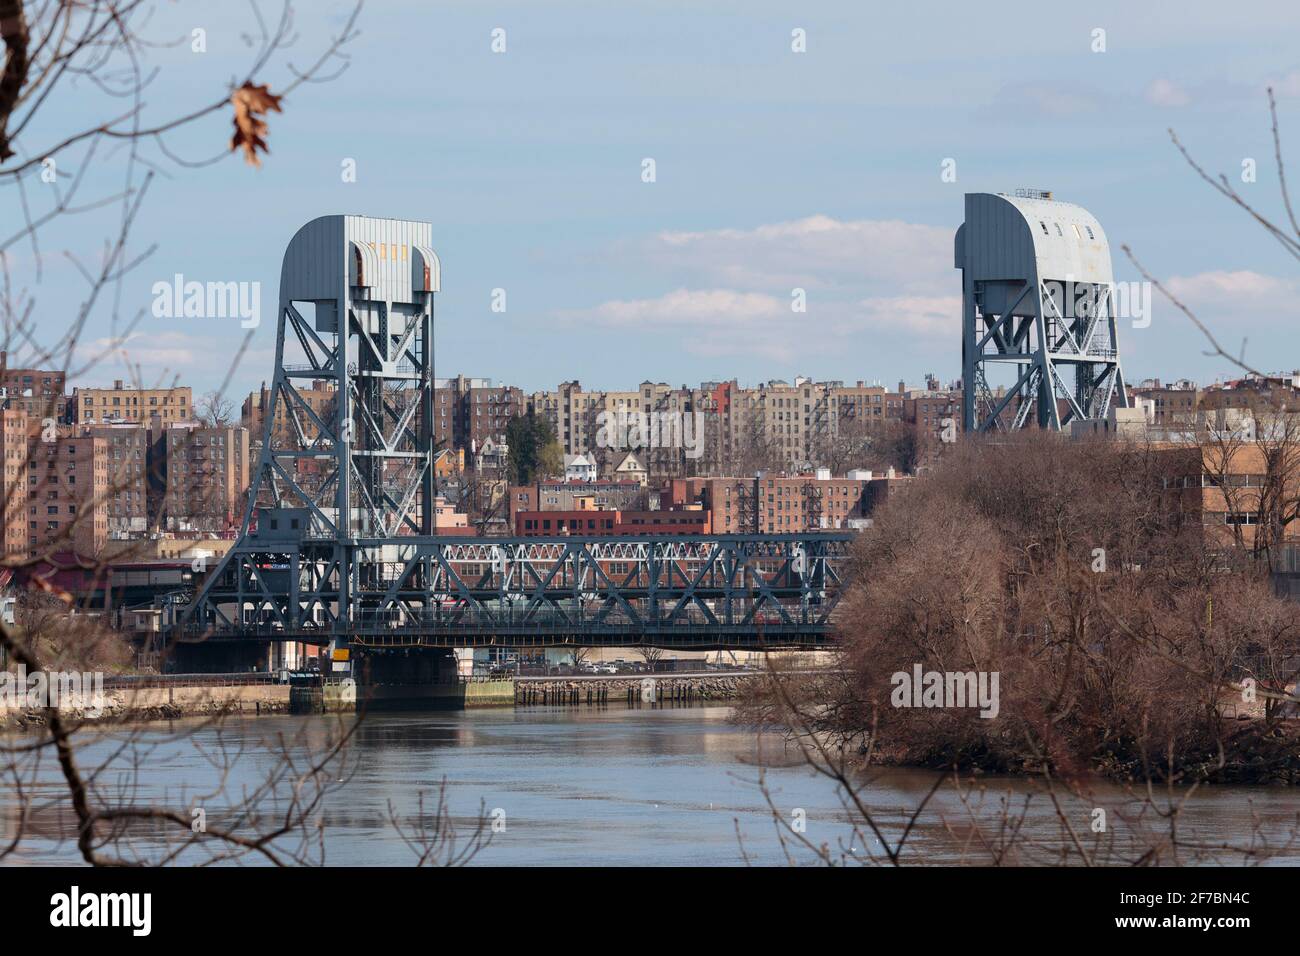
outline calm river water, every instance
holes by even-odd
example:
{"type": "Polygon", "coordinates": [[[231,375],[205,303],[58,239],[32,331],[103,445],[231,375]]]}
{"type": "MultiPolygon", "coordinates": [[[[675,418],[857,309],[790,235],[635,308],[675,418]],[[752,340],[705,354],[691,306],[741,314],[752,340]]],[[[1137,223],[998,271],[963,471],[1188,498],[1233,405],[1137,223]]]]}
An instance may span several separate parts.
{"type": "MultiPolygon", "coordinates": [[[[740,865],[814,861],[806,848],[782,849],[771,810],[803,826],[807,840],[857,858],[881,848],[874,838],[854,837],[851,814],[834,784],[801,765],[776,737],[730,723],[726,707],[611,708],[531,708],[368,715],[349,750],[349,771],[323,801],[324,861],[331,864],[406,865],[416,856],[393,827],[393,815],[407,826],[437,802],[438,785],[446,778],[448,807],[461,836],[483,810],[499,829],[472,863],[494,865],[740,865]]],[[[270,717],[224,721],[221,727],[185,722],[144,726],[129,741],[121,734],[102,736],[84,747],[79,758],[86,767],[109,761],[100,787],[121,793],[130,786],[133,803],[205,808],[216,821],[232,796],[255,791],[278,764],[281,742],[301,757],[340,726],[333,717],[270,717]]],[[[962,797],[952,785],[942,786],[915,825],[903,859],[915,863],[989,862],[991,855],[1012,841],[1022,848],[1021,862],[1052,862],[1052,852],[1073,841],[1041,787],[1027,780],[985,779],[962,797]]],[[[1182,812],[1180,836],[1208,848],[1263,843],[1282,850],[1271,863],[1300,864],[1300,848],[1293,841],[1300,796],[1286,789],[1207,787],[1193,795],[1182,812]]],[[[1077,837],[1100,862],[1125,862],[1167,828],[1123,790],[1105,785],[1084,800],[1065,799],[1061,805],[1077,837]],[[1095,833],[1098,806],[1107,812],[1105,833],[1095,833]]],[[[35,779],[36,806],[20,849],[6,864],[78,861],[54,763],[46,758],[35,779]]],[[[893,840],[936,779],[929,771],[876,770],[860,796],[893,840]]],[[[13,834],[16,794],[8,782],[0,786],[0,837],[13,834]]],[[[1182,862],[1246,862],[1232,850],[1208,849],[1200,856],[1182,850],[1182,862]]],[[[161,847],[147,832],[136,832],[128,841],[146,857],[155,858],[161,847]]],[[[283,806],[264,796],[259,805],[269,815],[283,806]]]]}

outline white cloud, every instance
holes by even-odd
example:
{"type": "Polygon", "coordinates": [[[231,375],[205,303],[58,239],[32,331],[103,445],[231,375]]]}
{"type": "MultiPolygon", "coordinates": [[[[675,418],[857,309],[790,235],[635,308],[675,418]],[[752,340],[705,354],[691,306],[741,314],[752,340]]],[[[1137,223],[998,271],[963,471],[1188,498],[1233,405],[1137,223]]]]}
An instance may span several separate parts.
{"type": "Polygon", "coordinates": [[[182,366],[192,366],[198,363],[201,353],[205,362],[210,361],[212,352],[193,337],[175,332],[136,332],[117,338],[101,338],[88,343],[77,352],[83,361],[95,360],[100,371],[116,369],[115,374],[134,374],[138,365],[142,380],[148,385],[159,377],[182,366]]]}
{"type": "Polygon", "coordinates": [[[870,281],[886,281],[920,289],[951,272],[953,231],[949,228],[922,225],[893,220],[841,220],[821,215],[745,229],[661,233],[643,245],[642,252],[655,265],[694,278],[702,285],[788,291],[795,287],[812,288],[855,285],[870,281]]]}
{"type": "Polygon", "coordinates": [[[1295,314],[1300,281],[1261,274],[1250,270],[1211,271],[1189,276],[1174,276],[1164,285],[1195,312],[1200,308],[1249,310],[1254,312],[1271,311],[1291,317],[1295,314]]]}
{"type": "Polygon", "coordinates": [[[861,318],[849,331],[876,335],[911,334],[937,338],[950,337],[952,347],[957,348],[961,340],[961,296],[922,296],[911,295],[866,299],[859,304],[861,318]]]}
{"type": "Polygon", "coordinates": [[[822,214],[750,228],[661,233],[636,245],[639,261],[678,286],[672,291],[648,298],[607,300],[589,308],[558,313],[561,319],[581,326],[668,337],[691,354],[710,357],[749,356],[786,361],[859,352],[870,355],[873,342],[903,343],[907,336],[950,337],[954,349],[960,333],[959,274],[952,268],[952,229],[890,220],[840,220],[822,214]],[[805,290],[806,312],[792,310],[794,289],[805,290]]]}
{"type": "Polygon", "coordinates": [[[1188,105],[1191,101],[1191,97],[1185,89],[1167,78],[1157,78],[1147,88],[1145,95],[1147,102],[1153,105],[1163,107],[1180,107],[1188,105]]]}
{"type": "Polygon", "coordinates": [[[563,313],[562,318],[582,325],[653,334],[661,331],[691,354],[703,356],[748,356],[784,360],[839,355],[851,350],[869,354],[871,342],[889,339],[896,343],[910,334],[939,339],[949,335],[955,348],[960,336],[960,296],[879,296],[857,300],[821,299],[814,293],[807,298],[807,312],[793,312],[790,298],[722,289],[698,290],[679,289],[656,298],[606,301],[592,308],[563,313]]]}
{"type": "Polygon", "coordinates": [[[762,321],[771,321],[789,314],[789,302],[782,303],[774,296],[756,293],[743,293],[725,289],[699,290],[679,289],[654,299],[626,300],[610,300],[580,314],[609,326],[641,328],[652,324],[656,326],[679,325],[692,326],[703,321],[713,326],[738,328],[762,321]]]}

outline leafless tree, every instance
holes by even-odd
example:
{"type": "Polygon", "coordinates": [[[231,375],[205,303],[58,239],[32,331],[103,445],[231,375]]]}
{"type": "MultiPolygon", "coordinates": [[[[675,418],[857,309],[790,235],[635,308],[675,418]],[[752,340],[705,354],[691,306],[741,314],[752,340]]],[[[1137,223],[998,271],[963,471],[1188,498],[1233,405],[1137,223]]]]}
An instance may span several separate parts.
{"type": "Polygon", "coordinates": [[[231,427],[236,424],[233,400],[216,391],[209,391],[195,404],[194,411],[195,418],[202,426],[210,428],[224,428],[231,427]]]}

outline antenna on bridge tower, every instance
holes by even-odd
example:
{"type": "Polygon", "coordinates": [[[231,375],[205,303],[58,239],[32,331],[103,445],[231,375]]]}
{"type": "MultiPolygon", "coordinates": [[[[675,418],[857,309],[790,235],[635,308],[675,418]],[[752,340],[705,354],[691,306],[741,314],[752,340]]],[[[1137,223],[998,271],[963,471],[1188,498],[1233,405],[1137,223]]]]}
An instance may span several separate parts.
{"type": "Polygon", "coordinates": [[[1053,200],[1050,191],[1021,189],[1013,196],[978,193],[965,196],[965,221],[955,236],[955,265],[963,275],[963,355],[964,429],[970,433],[1023,428],[1032,412],[1038,427],[1059,430],[1075,420],[1106,420],[1111,407],[1128,407],[1128,395],[1121,367],[1116,327],[1115,289],[1107,240],[1098,220],[1078,205],[1053,200]]]}

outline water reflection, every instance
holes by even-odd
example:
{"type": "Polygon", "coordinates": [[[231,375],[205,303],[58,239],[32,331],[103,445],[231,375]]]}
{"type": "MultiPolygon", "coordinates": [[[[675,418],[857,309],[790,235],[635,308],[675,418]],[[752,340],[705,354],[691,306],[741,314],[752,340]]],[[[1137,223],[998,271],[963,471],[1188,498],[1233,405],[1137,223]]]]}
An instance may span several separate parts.
{"type": "MultiPolygon", "coordinates": [[[[854,856],[881,849],[872,838],[854,837],[851,814],[833,783],[808,771],[777,738],[729,723],[727,707],[631,708],[530,708],[452,712],[369,714],[352,739],[347,774],[323,804],[327,863],[398,866],[413,862],[412,853],[391,827],[390,808],[403,820],[417,815],[420,794],[434,795],[445,777],[450,811],[460,827],[470,827],[481,811],[500,810],[506,827],[474,861],[494,865],[728,865],[787,861],[774,829],[772,807],[785,819],[802,810],[808,840],[854,856]]],[[[343,724],[319,716],[229,720],[220,727],[196,723],[149,726],[130,747],[140,757],[137,771],[129,754],[116,758],[118,783],[135,787],[137,801],[185,806],[220,784],[231,754],[227,792],[251,788],[275,768],[282,746],[322,748],[343,724]]],[[[1037,849],[1022,861],[1046,863],[1069,841],[1050,802],[1033,781],[984,781],[963,795],[943,786],[914,827],[906,859],[920,863],[987,862],[1012,826],[1037,849]]],[[[1286,789],[1203,788],[1186,808],[1182,829],[1207,845],[1247,841],[1255,830],[1276,845],[1285,844],[1297,824],[1296,799],[1286,789]]],[[[62,806],[56,768],[51,761],[40,772],[41,799],[17,862],[74,862],[71,817],[62,806]]],[[[890,769],[874,771],[861,797],[880,819],[888,839],[896,840],[936,777],[927,771],[890,769]]],[[[1097,786],[1096,798],[1112,808],[1108,840],[1116,861],[1132,851],[1132,836],[1152,823],[1120,787],[1097,786]]],[[[120,746],[124,735],[114,733],[85,746],[81,758],[88,767],[120,746]]],[[[1065,804],[1083,838],[1091,840],[1087,801],[1065,804]]],[[[0,790],[0,819],[14,814],[14,793],[0,790]]],[[[1293,845],[1280,861],[1300,862],[1293,845]]],[[[794,860],[807,863],[811,855],[796,851],[794,860]]]]}

